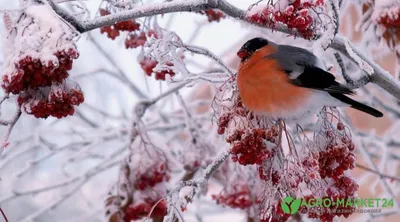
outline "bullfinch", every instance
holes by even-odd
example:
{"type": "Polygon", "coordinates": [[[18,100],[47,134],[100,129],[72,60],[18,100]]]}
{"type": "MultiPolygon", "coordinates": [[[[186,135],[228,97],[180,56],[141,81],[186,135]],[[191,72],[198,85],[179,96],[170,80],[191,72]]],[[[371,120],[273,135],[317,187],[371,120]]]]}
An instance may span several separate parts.
{"type": "Polygon", "coordinates": [[[279,45],[263,38],[253,38],[245,43],[237,53],[238,56],[241,60],[238,70],[237,79],[237,85],[242,102],[245,107],[255,113],[275,118],[290,120],[298,120],[317,113],[324,107],[344,107],[348,106],[376,117],[382,117],[383,115],[380,111],[349,98],[348,95],[353,95],[356,93],[343,85],[335,81],[335,76],[327,71],[325,66],[322,61],[306,49],[287,45],[279,45]]]}

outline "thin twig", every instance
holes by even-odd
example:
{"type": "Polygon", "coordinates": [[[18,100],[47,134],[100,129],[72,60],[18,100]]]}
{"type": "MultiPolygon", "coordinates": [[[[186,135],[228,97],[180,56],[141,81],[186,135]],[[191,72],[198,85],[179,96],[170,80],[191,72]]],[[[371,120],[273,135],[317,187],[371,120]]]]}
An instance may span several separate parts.
{"type": "Polygon", "coordinates": [[[2,215],[6,222],[8,222],[8,217],[7,219],[6,215],[1,207],[0,206],[0,211],[2,215]]]}
{"type": "Polygon", "coordinates": [[[355,163],[357,167],[373,173],[378,175],[381,178],[385,178],[393,180],[400,181],[400,178],[384,174],[380,173],[380,172],[367,167],[360,164],[355,163]]]}

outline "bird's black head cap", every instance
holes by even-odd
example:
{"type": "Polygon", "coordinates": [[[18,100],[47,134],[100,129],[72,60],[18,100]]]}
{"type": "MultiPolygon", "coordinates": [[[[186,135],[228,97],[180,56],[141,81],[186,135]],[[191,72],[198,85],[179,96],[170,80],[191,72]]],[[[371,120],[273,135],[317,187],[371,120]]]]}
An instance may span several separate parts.
{"type": "Polygon", "coordinates": [[[265,46],[269,44],[268,40],[260,37],[259,37],[248,40],[245,44],[244,44],[238,52],[237,54],[239,58],[243,61],[247,59],[255,52],[265,46]]]}

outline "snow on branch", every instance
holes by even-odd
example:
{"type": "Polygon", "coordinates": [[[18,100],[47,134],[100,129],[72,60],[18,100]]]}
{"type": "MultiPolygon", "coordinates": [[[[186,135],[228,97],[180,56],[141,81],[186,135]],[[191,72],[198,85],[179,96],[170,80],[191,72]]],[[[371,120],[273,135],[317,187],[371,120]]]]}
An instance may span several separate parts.
{"type": "Polygon", "coordinates": [[[368,73],[366,74],[370,74],[371,82],[379,86],[396,98],[400,100],[400,83],[388,72],[359,50],[350,42],[345,38],[338,35],[334,38],[332,44],[332,48],[333,48],[342,53],[351,60],[359,65],[361,69],[362,69],[368,73]]]}
{"type": "MultiPolygon", "coordinates": [[[[86,32],[94,29],[113,24],[120,21],[169,13],[178,12],[188,12],[201,11],[207,9],[217,9],[234,18],[253,24],[255,23],[246,18],[246,12],[235,7],[224,0],[189,0],[185,1],[181,0],[176,0],[167,2],[150,4],[139,6],[129,10],[105,16],[100,17],[90,20],[78,21],[70,16],[65,14],[65,12],[59,9],[56,5],[52,4],[57,13],[72,25],[80,32],[86,32]]],[[[362,53],[352,44],[337,34],[337,24],[333,24],[333,29],[335,34],[334,39],[332,35],[326,36],[327,40],[333,39],[331,46],[334,49],[341,52],[347,57],[358,64],[366,73],[372,76],[371,81],[385,90],[398,99],[400,99],[400,85],[392,78],[390,74],[362,53]]],[[[272,27],[277,31],[289,33],[287,27],[281,26],[279,27],[272,27]]],[[[336,14],[337,13],[339,5],[333,1],[331,7],[336,14]]],[[[323,41],[325,46],[330,45],[325,43],[330,41],[323,41]]],[[[267,24],[266,28],[271,28],[267,24]]]]}

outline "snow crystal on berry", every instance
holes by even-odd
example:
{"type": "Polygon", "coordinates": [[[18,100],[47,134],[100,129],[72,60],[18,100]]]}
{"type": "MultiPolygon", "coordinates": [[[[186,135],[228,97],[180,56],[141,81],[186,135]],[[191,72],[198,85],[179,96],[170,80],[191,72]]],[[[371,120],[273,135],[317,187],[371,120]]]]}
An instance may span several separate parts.
{"type": "Polygon", "coordinates": [[[314,35],[315,23],[315,19],[312,15],[312,11],[319,7],[323,6],[323,0],[311,1],[307,1],[295,0],[290,2],[285,1],[281,1],[273,6],[269,4],[267,5],[260,4],[250,8],[246,15],[248,20],[255,23],[273,28],[277,27],[277,23],[282,23],[286,25],[289,29],[297,32],[298,34],[307,39],[311,39],[314,35]]]}
{"type": "Polygon", "coordinates": [[[84,102],[84,97],[82,91],[78,88],[71,88],[64,82],[61,84],[54,84],[50,87],[42,87],[35,90],[30,89],[25,91],[19,95],[18,100],[19,105],[24,109],[24,111],[35,116],[37,118],[46,118],[52,116],[58,118],[66,117],[66,116],[74,114],[75,110],[74,106],[77,106],[84,102]]]}
{"type": "MultiPolygon", "coordinates": [[[[160,71],[155,71],[155,70],[159,63],[156,61],[148,57],[144,57],[139,63],[147,76],[151,76],[153,72],[155,75],[155,79],[158,80],[166,80],[166,76],[167,74],[171,76],[171,77],[175,75],[174,71],[172,69],[166,68],[160,71]]],[[[172,63],[166,63],[166,66],[171,67],[173,66],[172,63]]]]}

